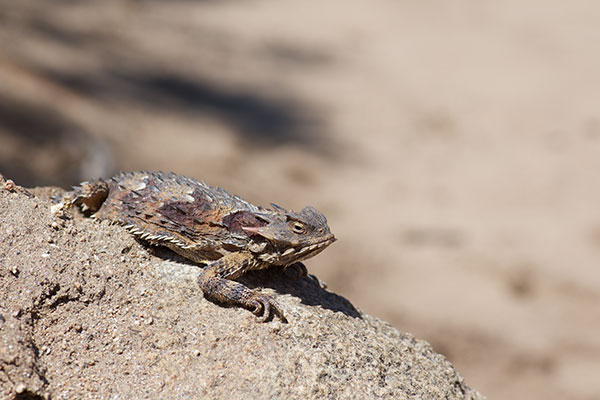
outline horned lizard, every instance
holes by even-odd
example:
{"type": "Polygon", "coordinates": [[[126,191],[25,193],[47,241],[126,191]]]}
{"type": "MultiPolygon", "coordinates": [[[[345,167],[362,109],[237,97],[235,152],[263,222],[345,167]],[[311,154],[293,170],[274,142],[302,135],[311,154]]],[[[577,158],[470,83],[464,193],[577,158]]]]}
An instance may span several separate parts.
{"type": "Polygon", "coordinates": [[[285,321],[285,317],[279,304],[270,296],[251,289],[234,280],[248,271],[278,266],[286,268],[292,265],[306,276],[306,268],[300,261],[315,256],[336,240],[329,228],[325,216],[310,205],[299,212],[290,211],[273,204],[271,208],[258,207],[221,189],[190,178],[170,173],[140,171],[120,174],[107,180],[99,179],[84,182],[58,199],[52,210],[61,212],[74,205],[92,214],[94,218],[122,225],[135,236],[153,245],[165,246],[186,258],[204,265],[198,278],[199,285],[206,297],[222,302],[241,306],[252,310],[258,321],[263,322],[268,319],[272,311],[285,321]]]}

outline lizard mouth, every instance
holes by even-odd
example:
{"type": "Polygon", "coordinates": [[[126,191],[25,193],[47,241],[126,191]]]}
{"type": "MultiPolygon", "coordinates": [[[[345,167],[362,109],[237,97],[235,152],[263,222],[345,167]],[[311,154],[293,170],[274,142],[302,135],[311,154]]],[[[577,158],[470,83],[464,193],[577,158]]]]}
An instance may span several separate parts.
{"type": "Polygon", "coordinates": [[[281,255],[282,258],[287,258],[292,259],[297,261],[311,257],[321,252],[328,246],[337,240],[332,234],[331,237],[328,237],[321,241],[316,243],[308,244],[304,246],[295,247],[291,247],[285,250],[281,255]]]}

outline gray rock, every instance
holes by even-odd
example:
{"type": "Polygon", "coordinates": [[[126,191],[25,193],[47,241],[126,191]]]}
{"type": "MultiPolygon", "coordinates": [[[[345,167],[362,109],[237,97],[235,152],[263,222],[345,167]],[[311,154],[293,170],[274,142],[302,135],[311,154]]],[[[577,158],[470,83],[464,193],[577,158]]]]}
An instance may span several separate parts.
{"type": "Polygon", "coordinates": [[[43,188],[32,190],[36,197],[0,189],[0,336],[0,398],[16,398],[25,394],[33,398],[181,398],[299,398],[481,399],[481,395],[469,388],[453,366],[426,343],[354,308],[346,299],[324,290],[314,278],[299,279],[281,271],[261,271],[250,274],[243,281],[251,287],[264,286],[264,290],[277,296],[289,320],[287,324],[276,319],[264,324],[256,323],[252,314],[246,310],[218,305],[204,299],[195,282],[198,267],[188,263],[165,250],[149,248],[137,242],[121,228],[79,217],[63,220],[51,215],[48,198],[57,189],[43,188]]]}

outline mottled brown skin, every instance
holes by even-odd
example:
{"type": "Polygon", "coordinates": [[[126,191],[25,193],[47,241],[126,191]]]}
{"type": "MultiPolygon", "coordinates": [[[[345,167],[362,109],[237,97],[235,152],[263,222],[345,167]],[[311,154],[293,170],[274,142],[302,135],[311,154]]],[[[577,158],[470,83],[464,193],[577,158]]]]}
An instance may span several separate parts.
{"type": "Polygon", "coordinates": [[[61,198],[57,209],[68,209],[72,204],[93,213],[95,218],[121,224],[134,235],[152,244],[166,246],[181,255],[205,266],[199,276],[198,282],[206,297],[225,303],[234,304],[251,309],[261,322],[267,321],[272,311],[285,321],[281,307],[272,297],[250,289],[234,280],[250,270],[268,268],[272,266],[293,266],[299,270],[301,275],[306,275],[306,269],[300,261],[314,256],[335,241],[323,214],[310,206],[297,213],[274,205],[269,209],[255,206],[219,188],[211,187],[199,181],[169,173],[141,171],[121,174],[107,180],[99,179],[83,183],[61,198]]]}

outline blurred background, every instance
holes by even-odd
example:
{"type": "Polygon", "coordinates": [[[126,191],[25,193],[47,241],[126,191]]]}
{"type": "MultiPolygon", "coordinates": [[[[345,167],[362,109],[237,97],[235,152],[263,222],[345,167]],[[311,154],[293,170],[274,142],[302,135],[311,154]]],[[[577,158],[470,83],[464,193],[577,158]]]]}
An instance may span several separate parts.
{"type": "Polygon", "coordinates": [[[469,384],[491,398],[564,399],[600,399],[600,229],[598,171],[600,167],[600,4],[590,1],[352,1],[101,1],[1,1],[0,6],[0,172],[23,186],[48,185],[69,186],[92,177],[109,176],[121,170],[171,170],[220,186],[257,204],[277,203],[297,211],[309,203],[325,213],[339,241],[307,264],[310,271],[362,309],[428,341],[457,367],[469,384]]]}

